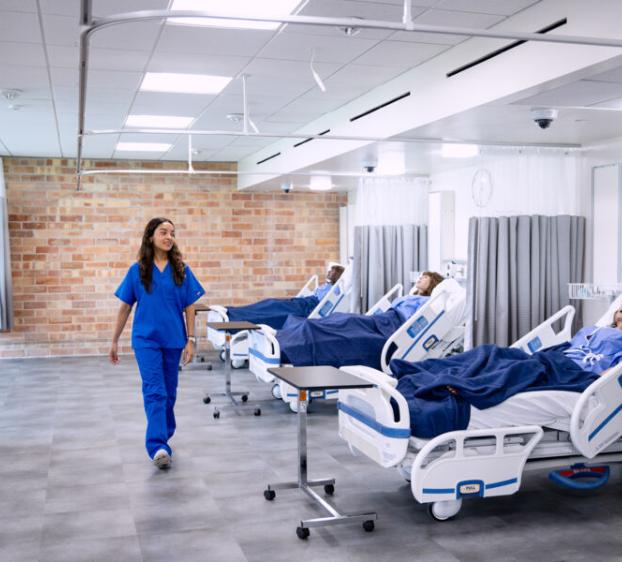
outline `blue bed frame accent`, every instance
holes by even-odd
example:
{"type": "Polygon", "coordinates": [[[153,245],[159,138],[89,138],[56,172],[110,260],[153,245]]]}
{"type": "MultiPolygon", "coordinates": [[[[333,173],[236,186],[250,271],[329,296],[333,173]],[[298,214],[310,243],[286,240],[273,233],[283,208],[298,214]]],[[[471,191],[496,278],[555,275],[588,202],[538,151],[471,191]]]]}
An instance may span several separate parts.
{"type": "Polygon", "coordinates": [[[403,439],[409,439],[411,434],[410,429],[408,428],[391,428],[383,425],[379,422],[361,411],[346,404],[338,400],[337,406],[339,410],[352,417],[384,436],[392,438],[403,439]]]}
{"type": "Polygon", "coordinates": [[[250,347],[252,348],[249,348],[249,353],[255,356],[261,360],[267,363],[275,365],[280,365],[280,359],[274,358],[269,358],[265,356],[254,348],[250,347]]]}
{"type": "Polygon", "coordinates": [[[455,495],[457,499],[461,497],[476,496],[483,497],[484,493],[484,489],[492,489],[514,484],[518,482],[518,478],[512,478],[502,481],[486,484],[481,480],[472,480],[459,482],[455,488],[423,488],[422,492],[425,494],[448,494],[455,495]],[[469,494],[459,493],[459,487],[466,484],[477,484],[481,486],[477,493],[469,494]]]}

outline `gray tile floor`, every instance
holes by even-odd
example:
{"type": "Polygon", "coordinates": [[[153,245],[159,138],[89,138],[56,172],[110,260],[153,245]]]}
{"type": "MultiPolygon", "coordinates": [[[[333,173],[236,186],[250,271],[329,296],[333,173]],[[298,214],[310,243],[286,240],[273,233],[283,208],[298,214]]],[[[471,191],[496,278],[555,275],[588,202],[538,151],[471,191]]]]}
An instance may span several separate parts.
{"type": "Polygon", "coordinates": [[[234,371],[234,386],[251,389],[250,410],[261,399],[262,417],[240,416],[224,405],[220,420],[212,418],[213,406],[201,403],[204,390],[219,391],[223,385],[222,366],[214,354],[215,371],[192,369],[182,372],[177,408],[178,430],[171,443],[175,451],[173,467],[165,472],[152,467],[143,448],[144,418],[137,367],[131,356],[114,368],[103,358],[71,358],[0,361],[0,560],[10,562],[25,560],[56,561],[272,561],[481,561],[545,560],[549,561],[622,560],[622,485],[619,467],[614,467],[609,485],[595,492],[581,493],[556,488],[543,473],[527,473],[520,493],[510,497],[466,501],[457,519],[444,523],[433,522],[395,470],[381,469],[365,458],[352,456],[338,436],[334,403],[314,403],[309,418],[309,464],[311,477],[334,476],[337,480],[334,502],[343,511],[377,511],[376,531],[366,534],[358,524],[313,529],[308,541],[299,541],[294,531],[300,519],[324,515],[305,496],[295,490],[279,492],[274,502],[267,502],[261,495],[266,483],[292,479],[296,473],[296,418],[283,403],[271,400],[269,386],[257,383],[247,370],[234,371]]]}

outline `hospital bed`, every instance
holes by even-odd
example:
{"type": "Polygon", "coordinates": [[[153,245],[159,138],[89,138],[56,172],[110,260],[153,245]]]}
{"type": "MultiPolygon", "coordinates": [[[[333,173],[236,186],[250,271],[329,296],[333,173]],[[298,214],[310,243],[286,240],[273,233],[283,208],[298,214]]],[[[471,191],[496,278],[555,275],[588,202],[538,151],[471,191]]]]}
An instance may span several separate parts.
{"type": "MultiPolygon", "coordinates": [[[[239,332],[231,337],[230,348],[233,368],[241,368],[248,359],[248,340],[246,332],[239,332]]],[[[224,361],[224,352],[225,337],[223,331],[215,330],[207,327],[207,338],[211,343],[215,349],[220,350],[220,358],[224,361]]],[[[229,319],[226,307],[219,305],[210,305],[208,311],[207,322],[228,322],[229,319]]],[[[313,295],[318,286],[318,276],[313,274],[296,295],[294,298],[302,298],[313,295]]],[[[323,305],[328,307],[323,299],[312,313],[312,314],[323,305]]],[[[332,302],[329,298],[325,302],[332,302]]],[[[325,297],[329,297],[330,291],[325,297]]]]}
{"type": "MultiPolygon", "coordinates": [[[[388,338],[383,347],[380,360],[383,370],[388,371],[388,363],[391,358],[398,358],[410,361],[416,361],[428,358],[445,356],[463,342],[466,301],[465,291],[454,279],[446,279],[434,289],[429,300],[397,330],[388,338]]],[[[281,366],[281,357],[280,346],[276,336],[276,331],[264,325],[261,329],[250,334],[249,367],[258,380],[273,384],[272,395],[286,402],[292,411],[297,411],[297,391],[283,381],[276,381],[268,369],[281,366]]],[[[370,315],[388,310],[395,295],[391,294],[392,289],[365,314],[370,315]]],[[[337,390],[326,390],[313,394],[310,399],[336,399],[337,390]]],[[[413,294],[415,287],[408,294],[413,294]]]]}
{"type": "MultiPolygon", "coordinates": [[[[509,495],[518,491],[524,470],[565,467],[578,463],[587,467],[595,463],[622,462],[622,362],[605,373],[581,393],[564,391],[533,391],[516,394],[499,405],[483,410],[471,409],[471,419],[467,430],[452,431],[430,439],[422,439],[411,435],[408,406],[404,397],[396,390],[397,380],[385,373],[363,366],[346,367],[342,369],[374,384],[375,388],[339,391],[339,434],[348,444],[353,453],[361,452],[383,467],[396,467],[410,483],[412,494],[418,502],[427,504],[430,515],[440,521],[453,517],[460,509],[463,498],[509,495]],[[397,404],[399,419],[395,417],[391,399],[397,404]]],[[[529,353],[570,340],[574,308],[567,306],[512,345],[529,353]]],[[[620,295],[596,325],[609,326],[614,312],[622,303],[620,295]]]]}

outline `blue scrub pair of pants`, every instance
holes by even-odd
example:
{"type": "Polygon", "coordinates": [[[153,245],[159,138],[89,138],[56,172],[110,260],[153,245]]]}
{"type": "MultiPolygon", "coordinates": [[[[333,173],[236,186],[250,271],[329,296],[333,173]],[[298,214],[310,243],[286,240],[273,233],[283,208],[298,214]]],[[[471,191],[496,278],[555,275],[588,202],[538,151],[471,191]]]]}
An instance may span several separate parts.
{"type": "Polygon", "coordinates": [[[146,442],[146,449],[151,459],[159,449],[163,449],[172,454],[168,441],[174,433],[176,426],[174,414],[178,380],[178,367],[183,349],[151,348],[142,348],[133,350],[141,373],[144,407],[147,419],[146,442]]]}

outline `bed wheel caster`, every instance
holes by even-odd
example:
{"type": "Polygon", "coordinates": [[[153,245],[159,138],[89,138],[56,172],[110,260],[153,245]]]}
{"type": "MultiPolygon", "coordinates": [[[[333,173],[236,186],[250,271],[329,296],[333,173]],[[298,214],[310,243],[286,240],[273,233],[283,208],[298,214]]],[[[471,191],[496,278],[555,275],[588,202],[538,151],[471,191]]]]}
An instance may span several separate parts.
{"type": "Polygon", "coordinates": [[[375,527],[375,524],[373,520],[368,520],[364,522],[363,523],[363,529],[368,533],[373,531],[375,527]]]}
{"type": "Polygon", "coordinates": [[[214,419],[219,419],[220,417],[220,412],[217,410],[215,410],[213,414],[214,419]]]}
{"type": "Polygon", "coordinates": [[[335,490],[334,485],[332,484],[328,484],[324,486],[324,490],[326,494],[331,495],[333,495],[335,490]]]}
{"type": "Polygon", "coordinates": [[[271,501],[275,499],[276,494],[274,490],[267,489],[263,492],[265,500],[271,501]]]}
{"type": "Polygon", "coordinates": [[[260,408],[256,408],[254,411],[254,416],[260,416],[261,414],[261,410],[260,408]]]}
{"type": "Polygon", "coordinates": [[[447,521],[454,518],[460,510],[462,502],[462,499],[435,502],[428,504],[428,513],[435,521],[442,522],[447,521]]]}
{"type": "Polygon", "coordinates": [[[214,368],[213,367],[212,364],[208,364],[206,367],[207,370],[210,371],[214,368]]]}
{"type": "Polygon", "coordinates": [[[281,394],[280,386],[278,383],[274,383],[272,387],[271,392],[272,392],[272,396],[276,399],[281,399],[282,395],[281,394]]]}
{"type": "Polygon", "coordinates": [[[205,361],[205,357],[200,357],[200,360],[198,360],[202,363],[206,362],[205,361]]]}
{"type": "Polygon", "coordinates": [[[209,396],[205,396],[203,399],[203,403],[205,404],[209,404],[211,401],[211,397],[209,396]]]}
{"type": "Polygon", "coordinates": [[[224,349],[220,351],[219,356],[220,360],[223,362],[225,362],[226,356],[225,350],[224,349]]]}
{"type": "Polygon", "coordinates": [[[248,396],[246,395],[242,395],[241,397],[241,401],[245,403],[248,401],[248,396]]]}
{"type": "Polygon", "coordinates": [[[308,538],[310,534],[310,530],[307,528],[302,527],[298,527],[296,530],[296,535],[297,533],[298,538],[304,540],[308,538]]]}

